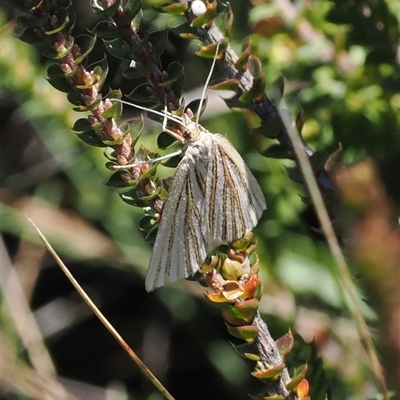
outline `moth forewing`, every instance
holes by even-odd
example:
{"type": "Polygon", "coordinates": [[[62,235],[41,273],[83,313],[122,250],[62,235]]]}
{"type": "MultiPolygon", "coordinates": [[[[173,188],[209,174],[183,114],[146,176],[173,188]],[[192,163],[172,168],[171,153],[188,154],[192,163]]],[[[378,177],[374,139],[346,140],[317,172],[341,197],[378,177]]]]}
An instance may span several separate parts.
{"type": "Polygon", "coordinates": [[[204,216],[203,231],[206,238],[210,238],[213,242],[229,242],[243,237],[247,231],[254,228],[266,207],[265,198],[256,180],[240,155],[226,137],[218,134],[212,134],[213,150],[208,166],[205,201],[202,215],[204,216]]]}
{"type": "Polygon", "coordinates": [[[207,167],[212,143],[208,136],[202,132],[194,143],[189,142],[184,155],[176,170],[169,192],[169,196],[164,206],[163,212],[148,270],[145,284],[147,292],[159,287],[186,278],[198,271],[201,264],[205,259],[207,254],[207,242],[203,234],[203,217],[201,213],[204,205],[205,187],[207,179],[207,167]]]}

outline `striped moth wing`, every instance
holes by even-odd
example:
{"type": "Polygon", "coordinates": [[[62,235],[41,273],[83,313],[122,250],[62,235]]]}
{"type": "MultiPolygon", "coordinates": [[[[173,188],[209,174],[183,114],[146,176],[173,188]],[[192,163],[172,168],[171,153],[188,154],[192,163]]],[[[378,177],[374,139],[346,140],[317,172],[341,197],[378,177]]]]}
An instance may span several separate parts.
{"type": "Polygon", "coordinates": [[[198,271],[201,264],[205,259],[207,254],[207,242],[203,234],[202,225],[203,217],[201,213],[204,207],[204,200],[208,172],[207,168],[211,152],[212,142],[208,136],[202,136],[197,141],[188,143],[185,154],[177,167],[169,192],[168,198],[165,204],[148,269],[145,284],[146,290],[151,291],[158,287],[186,278],[198,271]]]}
{"type": "Polygon", "coordinates": [[[146,279],[146,290],[150,291],[156,288],[189,276],[198,271],[201,264],[205,259],[208,251],[222,243],[228,242],[243,237],[247,230],[253,229],[266,206],[264,197],[257,182],[239,154],[227,138],[218,134],[213,134],[200,127],[188,141],[185,154],[178,166],[165,204],[146,279]]]}
{"type": "Polygon", "coordinates": [[[212,246],[242,238],[246,233],[254,228],[266,207],[265,198],[258,183],[238,152],[225,136],[218,134],[211,134],[214,145],[208,166],[205,199],[202,212],[203,218],[202,230],[205,237],[212,240],[212,246]]]}

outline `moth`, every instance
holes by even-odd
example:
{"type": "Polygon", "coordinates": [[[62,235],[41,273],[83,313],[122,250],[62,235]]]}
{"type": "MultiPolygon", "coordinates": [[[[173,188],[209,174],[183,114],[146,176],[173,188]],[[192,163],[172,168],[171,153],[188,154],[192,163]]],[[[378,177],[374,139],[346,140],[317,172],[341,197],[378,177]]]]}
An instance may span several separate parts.
{"type": "MultiPolygon", "coordinates": [[[[254,228],[266,207],[265,198],[259,185],[240,155],[225,136],[211,133],[198,123],[199,111],[195,122],[185,113],[180,117],[122,101],[137,108],[160,115],[182,126],[183,134],[179,137],[175,132],[166,130],[183,143],[183,149],[172,154],[148,161],[142,161],[132,165],[137,165],[156,161],[182,153],[183,156],[176,169],[163,210],[145,282],[146,291],[149,291],[195,274],[206,258],[209,251],[221,244],[242,238],[246,233],[254,228]]],[[[215,57],[200,101],[199,110],[201,109],[205,94],[215,63],[215,57]]],[[[118,168],[129,168],[128,164],[118,168]]]]}
{"type": "Polygon", "coordinates": [[[210,250],[219,245],[243,237],[247,231],[254,229],[266,206],[265,200],[259,185],[239,154],[227,138],[219,134],[212,134],[200,125],[185,120],[188,137],[185,141],[184,155],[176,170],[163,211],[146,278],[146,290],[150,291],[158,287],[187,277],[196,273],[210,250]]]}

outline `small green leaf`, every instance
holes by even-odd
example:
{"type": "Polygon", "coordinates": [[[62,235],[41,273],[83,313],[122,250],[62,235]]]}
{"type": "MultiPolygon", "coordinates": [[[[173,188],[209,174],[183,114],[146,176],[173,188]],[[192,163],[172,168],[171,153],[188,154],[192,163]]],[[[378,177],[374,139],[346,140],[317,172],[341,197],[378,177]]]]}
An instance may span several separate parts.
{"type": "Polygon", "coordinates": [[[159,197],[159,193],[161,192],[162,188],[158,187],[153,192],[145,196],[141,197],[142,200],[147,202],[148,201],[154,200],[155,198],[159,197]]]}
{"type": "Polygon", "coordinates": [[[117,153],[115,147],[112,147],[110,146],[105,148],[103,153],[106,158],[113,163],[113,165],[117,163],[117,153]]]}
{"type": "Polygon", "coordinates": [[[90,0],[90,6],[94,14],[103,16],[107,17],[109,16],[113,16],[116,12],[119,6],[120,6],[121,0],[115,0],[115,3],[110,6],[111,7],[105,8],[104,9],[103,2],[100,0],[90,0]]]}
{"type": "Polygon", "coordinates": [[[235,327],[230,326],[226,324],[227,329],[230,334],[235,337],[244,340],[249,340],[254,339],[258,336],[259,332],[258,328],[255,326],[251,325],[235,327]]]}
{"type": "Polygon", "coordinates": [[[265,369],[257,369],[251,373],[253,376],[261,380],[270,379],[275,379],[279,377],[286,366],[283,362],[282,364],[279,365],[271,368],[265,369]]]}
{"type": "Polygon", "coordinates": [[[250,73],[252,74],[255,79],[262,78],[264,77],[262,66],[261,62],[259,58],[251,55],[249,55],[247,65],[250,73]]]}
{"type": "Polygon", "coordinates": [[[145,78],[149,77],[154,65],[152,62],[148,62],[139,69],[135,67],[131,67],[131,66],[127,68],[123,71],[123,76],[127,79],[132,79],[145,78]]]}
{"type": "Polygon", "coordinates": [[[225,36],[229,37],[229,36],[232,26],[234,18],[233,12],[231,7],[229,3],[225,3],[221,2],[219,6],[224,9],[218,14],[214,20],[214,21],[216,25],[220,30],[223,34],[225,36]]]}
{"type": "Polygon", "coordinates": [[[94,130],[90,130],[77,134],[77,137],[84,141],[86,143],[91,146],[100,147],[107,147],[107,145],[99,138],[94,130]]]}
{"type": "Polygon", "coordinates": [[[36,31],[36,28],[32,27],[33,28],[28,28],[24,30],[21,34],[17,35],[18,39],[24,42],[29,44],[34,45],[37,43],[39,43],[44,40],[44,39],[39,36],[36,31]]]}
{"type": "Polygon", "coordinates": [[[158,7],[156,7],[156,10],[166,13],[174,15],[182,15],[187,11],[188,7],[187,3],[174,3],[169,5],[158,7]]]}
{"type": "Polygon", "coordinates": [[[64,8],[60,8],[56,10],[55,14],[55,18],[52,19],[52,21],[56,21],[52,27],[52,30],[45,31],[44,33],[49,36],[53,35],[60,32],[65,29],[71,20],[70,19],[70,13],[68,9],[64,8]]]}
{"type": "Polygon", "coordinates": [[[240,319],[246,319],[246,318],[254,316],[259,307],[259,301],[256,299],[251,299],[243,302],[237,302],[233,308],[232,306],[231,313],[233,317],[240,319]]]}
{"type": "Polygon", "coordinates": [[[258,351],[254,343],[250,343],[246,342],[239,345],[236,345],[231,342],[232,343],[230,343],[236,352],[243,357],[247,358],[251,357],[252,360],[257,361],[259,361],[257,359],[261,358],[257,355],[258,351]]]}
{"type": "MultiPolygon", "coordinates": [[[[216,50],[218,45],[217,41],[207,46],[201,46],[200,50],[196,52],[196,55],[206,58],[214,58],[216,55],[216,50]]],[[[229,39],[225,36],[223,39],[219,41],[218,53],[219,54],[225,51],[226,51],[227,47],[229,43],[229,39]]]]}
{"type": "Polygon", "coordinates": [[[244,69],[244,67],[247,63],[252,50],[252,42],[250,37],[249,37],[247,38],[246,38],[242,45],[243,51],[239,58],[238,59],[235,64],[235,67],[240,71],[244,69]]]}
{"type": "Polygon", "coordinates": [[[131,136],[133,141],[131,146],[134,147],[141,134],[143,130],[144,124],[144,120],[143,115],[140,115],[140,117],[128,120],[123,123],[120,127],[120,128],[125,134],[129,134],[131,136]]]}
{"type": "Polygon", "coordinates": [[[78,132],[82,132],[88,130],[90,130],[92,127],[88,119],[86,118],[80,118],[82,119],[78,119],[74,124],[72,128],[73,131],[78,132]]]}
{"type": "Polygon", "coordinates": [[[113,138],[106,139],[102,139],[103,143],[108,146],[114,146],[118,145],[122,143],[124,139],[124,136],[120,135],[121,136],[116,136],[113,138]]]}
{"type": "MultiPolygon", "coordinates": [[[[86,68],[88,71],[92,71],[94,78],[94,84],[96,88],[100,91],[107,77],[107,76],[109,69],[107,58],[104,54],[104,57],[96,62],[90,65],[86,68]]],[[[87,88],[91,88],[93,84],[88,83],[87,88]]],[[[82,84],[81,89],[85,88],[82,84]]]]}
{"type": "Polygon", "coordinates": [[[289,332],[280,338],[275,342],[282,357],[284,357],[288,354],[289,354],[293,347],[294,343],[294,339],[293,335],[290,330],[289,332]]]}
{"type": "Polygon", "coordinates": [[[85,104],[80,93],[76,91],[72,91],[67,94],[67,98],[70,103],[76,106],[85,106],[85,104]]]}
{"type": "Polygon", "coordinates": [[[99,93],[96,99],[94,99],[91,103],[87,104],[84,103],[84,104],[78,107],[74,107],[73,110],[79,112],[84,112],[94,110],[98,107],[99,103],[103,100],[103,97],[101,93],[99,93]]]}
{"type": "Polygon", "coordinates": [[[58,59],[60,53],[55,50],[51,42],[49,41],[43,41],[34,45],[36,49],[39,53],[47,58],[52,59],[58,59]]]}
{"type": "Polygon", "coordinates": [[[260,77],[253,80],[253,84],[251,88],[248,92],[244,92],[239,98],[242,102],[246,103],[250,103],[256,100],[257,100],[261,99],[259,98],[264,95],[265,83],[264,77],[260,77]]]}
{"type": "Polygon", "coordinates": [[[60,64],[56,63],[54,63],[48,66],[46,73],[47,71],[47,78],[50,79],[59,79],[61,78],[65,80],[65,74],[62,70],[60,64]]]}
{"type": "Polygon", "coordinates": [[[135,53],[135,48],[138,52],[143,50],[143,45],[139,44],[132,47],[128,47],[124,41],[120,38],[116,38],[112,40],[103,39],[104,44],[109,53],[113,56],[119,59],[126,60],[130,60],[132,59],[131,55],[133,50],[135,53]]]}
{"type": "Polygon", "coordinates": [[[176,168],[180,162],[182,158],[182,155],[176,155],[178,156],[174,156],[167,159],[166,161],[162,162],[162,165],[166,167],[172,168],[176,168]]]}
{"type": "Polygon", "coordinates": [[[182,65],[180,63],[176,62],[172,62],[168,67],[168,81],[162,82],[157,85],[161,88],[171,88],[173,83],[180,79],[182,75],[184,70],[182,65]]]}
{"type": "Polygon", "coordinates": [[[231,247],[236,250],[244,250],[249,254],[251,254],[252,250],[252,249],[257,242],[255,236],[251,233],[249,233],[240,239],[234,241],[234,242],[230,243],[230,247],[231,247]]]}
{"type": "Polygon", "coordinates": [[[69,93],[73,91],[73,89],[70,84],[66,81],[65,77],[61,78],[52,78],[48,77],[47,80],[54,88],[60,91],[65,93],[69,93]]]}
{"type": "Polygon", "coordinates": [[[75,63],[78,64],[82,63],[84,59],[88,56],[93,49],[95,45],[96,41],[96,36],[85,35],[81,35],[77,37],[76,38],[75,43],[80,49],[81,55],[75,58],[75,63]]]}
{"type": "Polygon", "coordinates": [[[251,109],[251,104],[246,104],[240,101],[240,94],[237,94],[230,98],[223,98],[223,99],[228,107],[231,109],[236,111],[249,110],[251,109]]]}
{"type": "Polygon", "coordinates": [[[139,30],[142,19],[144,14],[142,9],[140,9],[136,16],[132,19],[131,23],[131,27],[134,29],[139,30]]]}
{"type": "Polygon", "coordinates": [[[140,207],[144,207],[145,206],[145,202],[138,198],[137,194],[137,190],[133,189],[130,190],[119,194],[122,200],[126,203],[132,206],[140,207]]]}
{"type": "Polygon", "coordinates": [[[158,103],[158,98],[154,95],[150,95],[147,89],[148,88],[148,84],[146,83],[142,83],[144,84],[139,85],[130,93],[126,95],[126,97],[132,100],[136,103],[139,102],[151,102],[158,103]]]}
{"type": "Polygon", "coordinates": [[[166,149],[171,147],[177,144],[178,143],[177,139],[170,135],[170,134],[166,132],[162,132],[158,135],[157,140],[157,144],[158,148],[162,149],[166,149]]]}
{"type": "Polygon", "coordinates": [[[97,36],[103,39],[109,39],[107,40],[118,38],[123,36],[123,32],[118,31],[115,25],[111,22],[107,20],[105,21],[101,21],[95,25],[93,29],[88,31],[94,36],[97,36]]]}
{"type": "MultiPolygon", "coordinates": [[[[121,170],[114,172],[110,177],[105,183],[106,186],[118,188],[132,187],[134,188],[136,187],[138,182],[133,180],[129,180],[130,174],[126,171],[121,170]],[[124,179],[123,176],[127,177],[129,179],[124,179]]],[[[110,169],[110,165],[115,163],[108,163],[105,165],[110,169]]]]}
{"type": "Polygon", "coordinates": [[[47,67],[47,78],[50,79],[61,79],[65,80],[65,74],[63,70],[61,69],[61,65],[59,64],[52,64],[47,67]]]}
{"type": "Polygon", "coordinates": [[[152,44],[153,48],[152,48],[156,56],[156,60],[158,60],[163,52],[164,52],[168,37],[168,30],[166,29],[152,32],[147,36],[146,43],[149,42],[152,44]]]}
{"type": "Polygon", "coordinates": [[[178,79],[176,79],[173,83],[171,87],[171,89],[175,94],[177,98],[181,98],[183,89],[184,87],[184,82],[185,76],[183,71],[182,74],[179,75],[178,79]]]}
{"type": "Polygon", "coordinates": [[[140,20],[143,14],[142,9],[142,1],[140,0],[128,0],[124,7],[124,17],[118,20],[118,26],[120,27],[127,26],[131,26],[132,23],[135,18],[139,15],[139,16],[133,25],[134,25],[135,28],[138,28],[140,20]]]}
{"type": "Polygon", "coordinates": [[[145,216],[141,218],[139,222],[139,229],[143,232],[148,232],[153,229],[156,228],[158,228],[158,224],[159,220],[156,219],[152,216],[145,216]]]}
{"type": "Polygon", "coordinates": [[[304,379],[308,368],[307,363],[299,368],[296,368],[296,369],[293,375],[294,377],[286,386],[287,390],[293,391],[292,390],[296,389],[296,388],[300,382],[304,379]]]}
{"type": "Polygon", "coordinates": [[[260,360],[261,358],[257,354],[251,353],[246,353],[244,354],[245,358],[246,358],[252,361],[256,361],[255,362],[260,360]]]}
{"type": "Polygon", "coordinates": [[[229,90],[238,91],[239,89],[240,81],[237,79],[231,78],[233,79],[228,79],[224,81],[207,87],[210,89],[213,90],[229,90]]]}
{"type": "Polygon", "coordinates": [[[122,111],[122,103],[118,101],[116,102],[113,103],[113,104],[107,111],[103,112],[102,117],[105,119],[111,118],[117,120],[120,118],[122,111]]]}
{"type": "Polygon", "coordinates": [[[178,22],[170,21],[168,24],[168,28],[174,33],[179,36],[183,38],[198,38],[198,35],[196,29],[191,26],[189,22],[185,19],[186,20],[179,20],[178,22]]]}

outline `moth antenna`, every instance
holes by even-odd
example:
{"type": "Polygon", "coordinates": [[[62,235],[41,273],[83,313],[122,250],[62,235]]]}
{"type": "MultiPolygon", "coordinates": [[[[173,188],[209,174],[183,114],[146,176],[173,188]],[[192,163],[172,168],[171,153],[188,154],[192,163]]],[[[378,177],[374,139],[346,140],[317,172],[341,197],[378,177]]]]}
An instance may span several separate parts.
{"type": "MultiPolygon", "coordinates": [[[[166,104],[165,104],[163,113],[161,112],[147,108],[143,106],[136,105],[122,100],[117,99],[115,100],[119,101],[124,104],[129,105],[144,111],[151,112],[155,114],[163,117],[163,122],[162,126],[163,130],[178,140],[183,141],[182,137],[178,135],[174,132],[166,128],[167,120],[169,119],[175,122],[181,124],[184,128],[185,125],[179,118],[174,116],[168,112],[166,104]]],[[[115,170],[125,169],[142,165],[155,163],[163,160],[171,158],[178,155],[183,154],[181,149],[175,152],[149,160],[138,161],[134,163],[130,163],[123,165],[114,165],[112,168],[115,170]]]]}
{"type": "Polygon", "coordinates": [[[202,92],[199,105],[197,114],[196,119],[196,125],[200,124],[199,123],[200,114],[205,98],[207,88],[214,70],[219,49],[220,45],[219,41],[217,44],[215,56],[214,56],[212,64],[208,75],[204,86],[202,92]]]}
{"type": "MultiPolygon", "coordinates": [[[[185,124],[183,123],[181,119],[172,115],[172,114],[165,110],[162,112],[155,110],[142,106],[122,100],[118,99],[113,99],[114,101],[118,101],[123,104],[151,113],[161,116],[164,120],[167,119],[179,124],[185,128],[186,128],[185,124]]],[[[164,127],[164,122],[163,125],[164,127]]]]}

